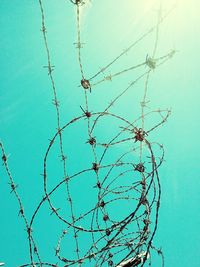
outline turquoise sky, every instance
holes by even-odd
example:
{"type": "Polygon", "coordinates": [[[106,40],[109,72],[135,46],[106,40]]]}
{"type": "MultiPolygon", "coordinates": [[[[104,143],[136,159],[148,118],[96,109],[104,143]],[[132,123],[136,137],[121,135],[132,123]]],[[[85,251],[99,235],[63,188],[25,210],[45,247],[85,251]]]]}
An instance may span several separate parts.
{"type": "MultiPolygon", "coordinates": [[[[173,50],[177,51],[173,58],[154,70],[150,77],[147,99],[150,100],[149,105],[152,110],[169,108],[173,111],[166,124],[150,134],[149,138],[164,145],[165,149],[165,161],[160,170],[162,189],[161,205],[158,230],[155,239],[154,244],[163,249],[166,267],[200,267],[200,261],[200,212],[199,208],[200,194],[200,178],[199,105],[200,94],[199,90],[200,34],[199,0],[183,0],[176,3],[176,7],[160,26],[156,57],[160,57],[173,50]]],[[[41,29],[41,15],[38,0],[0,0],[0,30],[1,34],[0,49],[0,138],[9,157],[8,163],[24,205],[25,211],[29,219],[43,195],[43,158],[49,142],[56,132],[56,118],[51,86],[46,67],[47,61],[41,29]]],[[[147,0],[94,0],[90,1],[82,7],[81,20],[81,37],[83,44],[82,54],[84,71],[89,78],[106,65],[155,24],[159,1],[147,0]]],[[[82,114],[80,106],[84,107],[84,98],[83,89],[79,86],[81,78],[76,49],[77,35],[75,6],[67,0],[43,0],[48,40],[53,64],[55,68],[54,73],[61,113],[61,125],[82,114]]],[[[18,215],[19,209],[13,194],[10,194],[9,181],[3,166],[0,169],[0,262],[5,262],[7,267],[16,267],[29,262],[27,237],[22,219],[18,215]]],[[[64,227],[54,216],[50,216],[51,211],[48,205],[44,204],[33,226],[35,236],[39,244],[43,261],[56,262],[54,247],[64,227]]],[[[82,168],[91,168],[87,160],[91,155],[85,143],[88,139],[86,121],[82,120],[64,133],[65,147],[67,151],[69,174],[82,168]]],[[[132,81],[147,69],[147,65],[141,69],[134,70],[95,86],[89,98],[91,110],[94,112],[103,110],[114,97],[132,81]]],[[[155,31],[141,41],[131,50],[96,79],[97,82],[104,77],[145,61],[147,55],[151,55],[155,40],[155,31]]],[[[137,117],[140,111],[139,105],[142,95],[141,91],[144,87],[144,79],[128,91],[112,109],[112,111],[132,121],[137,117]]],[[[72,193],[78,211],[93,195],[93,188],[84,175],[77,183],[72,184],[72,193]]],[[[48,168],[50,181],[48,187],[52,189],[60,179],[60,159],[58,159],[58,147],[55,146],[50,155],[48,168]]],[[[109,118],[106,122],[102,122],[96,132],[97,138],[103,142],[121,125],[118,121],[113,121],[109,118]]],[[[61,189],[53,198],[57,206],[64,206],[65,197],[61,189]]],[[[162,3],[163,13],[170,9],[176,1],[166,0],[162,3]]],[[[127,148],[122,146],[112,152],[108,161],[122,152],[127,148]]],[[[147,123],[148,127],[158,121],[155,115],[147,123]]],[[[66,241],[62,244],[70,251],[72,241],[66,241]]],[[[157,259],[152,262],[152,267],[159,266],[157,259]]],[[[114,206],[113,213],[117,213],[119,208],[114,206]]],[[[80,241],[83,247],[87,239],[80,241]]]]}

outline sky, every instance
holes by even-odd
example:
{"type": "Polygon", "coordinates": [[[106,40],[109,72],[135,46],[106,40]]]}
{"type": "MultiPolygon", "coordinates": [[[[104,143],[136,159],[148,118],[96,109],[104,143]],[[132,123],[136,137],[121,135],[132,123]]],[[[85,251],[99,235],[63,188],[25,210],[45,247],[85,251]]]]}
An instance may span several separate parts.
{"type": "MultiPolygon", "coordinates": [[[[163,14],[174,7],[168,17],[160,24],[155,58],[161,57],[173,50],[177,51],[171,59],[151,72],[147,97],[149,110],[170,108],[171,114],[166,123],[151,133],[150,140],[163,144],[165,149],[165,160],[159,170],[162,188],[161,204],[158,228],[154,243],[164,251],[165,267],[200,267],[200,233],[199,229],[200,219],[199,205],[200,197],[199,191],[200,185],[199,155],[200,143],[198,139],[200,129],[199,122],[199,73],[200,21],[199,12],[200,4],[198,0],[167,1],[162,0],[162,10],[163,14]]],[[[35,0],[0,0],[0,23],[1,27],[0,58],[1,64],[0,81],[0,139],[8,156],[8,163],[29,220],[43,195],[43,161],[49,142],[57,131],[55,108],[52,104],[53,94],[47,70],[47,57],[41,30],[41,16],[39,2],[35,0]]],[[[133,42],[156,24],[159,2],[155,0],[85,0],[86,4],[81,7],[80,20],[81,39],[83,43],[82,54],[83,68],[87,78],[92,76],[109,63],[133,42]]],[[[81,77],[76,47],[77,35],[76,8],[70,1],[43,0],[48,40],[52,61],[55,66],[54,75],[60,107],[62,126],[75,117],[81,116],[82,112],[80,106],[84,108],[84,98],[83,89],[80,85],[81,77]]],[[[22,219],[18,216],[19,208],[14,195],[10,193],[9,181],[5,171],[4,166],[0,166],[0,262],[5,262],[6,267],[16,267],[29,262],[27,236],[22,219]]],[[[40,246],[41,254],[46,262],[55,261],[54,248],[63,226],[51,213],[49,206],[45,203],[38,214],[33,227],[35,236],[40,246]]],[[[87,136],[86,120],[81,120],[63,133],[67,153],[69,174],[82,168],[90,167],[87,160],[92,155],[86,146],[87,136]]],[[[115,77],[110,81],[106,81],[93,87],[89,98],[91,111],[96,112],[100,111],[132,81],[143,72],[140,68],[115,77]]],[[[95,80],[96,83],[104,77],[145,61],[147,55],[151,56],[155,41],[155,32],[146,37],[95,80]]],[[[132,121],[137,117],[144,79],[131,89],[112,107],[112,111],[132,121]]],[[[92,186],[85,176],[70,186],[77,210],[88,205],[93,196],[92,186]]],[[[49,180],[48,189],[53,188],[60,179],[60,159],[58,160],[58,146],[54,146],[50,152],[48,166],[49,180]]],[[[109,119],[99,124],[96,132],[97,138],[103,142],[121,126],[121,122],[109,119]]],[[[65,196],[62,189],[53,198],[56,204],[64,207],[65,196]]],[[[122,145],[110,154],[108,161],[114,158],[128,148],[122,145]]],[[[158,118],[153,116],[146,125],[154,125],[158,118]]],[[[70,241],[65,241],[68,252],[73,254],[70,241]]],[[[115,206],[113,212],[116,216],[120,208],[115,206]]],[[[84,237],[80,245],[88,242],[84,237]]],[[[147,66],[143,66],[143,71],[147,70],[147,66]]]]}

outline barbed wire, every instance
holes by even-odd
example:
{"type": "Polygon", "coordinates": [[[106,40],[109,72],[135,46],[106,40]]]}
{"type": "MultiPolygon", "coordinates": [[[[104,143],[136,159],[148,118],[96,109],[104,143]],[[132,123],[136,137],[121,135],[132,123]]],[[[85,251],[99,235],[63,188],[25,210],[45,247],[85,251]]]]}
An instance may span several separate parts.
{"type": "Polygon", "coordinates": [[[45,14],[42,0],[38,0],[42,24],[41,28],[46,54],[47,64],[43,67],[47,69],[53,95],[52,103],[55,107],[56,125],[56,131],[49,141],[43,160],[43,186],[44,194],[32,214],[30,220],[26,217],[23,204],[8,165],[8,159],[3,144],[0,143],[3,164],[10,182],[11,192],[15,195],[19,208],[19,214],[23,219],[28,237],[29,257],[30,262],[22,264],[18,267],[32,266],[54,266],[52,267],[82,265],[99,267],[109,266],[118,267],[151,266],[153,259],[153,250],[161,257],[162,267],[164,267],[164,256],[162,250],[154,245],[153,241],[157,230],[161,197],[161,184],[158,170],[164,161],[164,147],[157,141],[151,141],[152,132],[164,124],[167,120],[171,111],[167,109],[158,109],[146,111],[148,102],[147,98],[151,74],[173,57],[176,51],[172,50],[167,53],[156,58],[160,27],[162,23],[172,11],[173,7],[162,17],[162,8],[160,3],[156,25],[153,26],[138,39],[118,55],[102,69],[88,78],[85,74],[81,51],[82,47],[80,11],[85,4],[84,0],[69,0],[69,4],[73,4],[76,10],[76,24],[77,39],[76,43],[78,61],[81,77],[80,86],[83,91],[84,107],[80,106],[80,113],[61,126],[61,117],[60,106],[54,74],[55,67],[52,62],[51,50],[49,46],[45,14]],[[52,214],[63,228],[55,246],[56,263],[41,260],[39,242],[33,236],[35,223],[41,208],[44,204],[48,204],[52,214]],[[89,99],[94,87],[134,70],[143,67],[147,68],[112,98],[111,102],[100,111],[91,111],[89,99]],[[70,165],[64,142],[67,130],[78,126],[76,125],[85,125],[81,131],[86,133],[86,139],[82,140],[90,154],[84,166],[73,170],[70,165]],[[109,68],[118,60],[126,54],[149,35],[155,33],[154,47],[151,56],[147,55],[144,61],[130,67],[124,67],[117,72],[96,81],[99,75],[109,68]],[[118,101],[123,101],[123,96],[140,81],[144,81],[144,87],[140,91],[142,98],[140,104],[140,114],[132,121],[110,110],[118,101]],[[50,162],[55,146],[59,147],[59,158],[62,164],[62,175],[56,185],[51,186],[50,162]],[[110,131],[110,137],[99,134],[98,129],[100,122],[107,120],[113,127],[110,131]],[[81,188],[88,200],[87,207],[81,203],[76,204],[74,188],[81,188]],[[65,189],[65,202],[62,207],[56,205],[53,197],[63,188],[65,189]],[[159,121],[150,126],[146,124],[147,118],[158,113],[159,121]],[[87,179],[91,193],[91,200],[84,183],[83,177],[87,179]],[[67,241],[69,245],[64,249],[67,241]]]}

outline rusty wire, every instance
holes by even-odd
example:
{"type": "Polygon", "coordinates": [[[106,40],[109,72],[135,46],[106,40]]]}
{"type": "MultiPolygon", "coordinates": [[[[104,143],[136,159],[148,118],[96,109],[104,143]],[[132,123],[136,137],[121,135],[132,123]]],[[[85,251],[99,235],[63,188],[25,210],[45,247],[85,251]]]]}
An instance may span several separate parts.
{"type": "Polygon", "coordinates": [[[85,74],[82,61],[82,46],[80,22],[80,10],[85,2],[81,0],[69,0],[70,4],[73,4],[76,10],[77,36],[77,53],[81,76],[80,87],[83,92],[85,104],[80,110],[80,114],[61,126],[60,104],[57,93],[57,86],[54,79],[54,66],[51,59],[51,53],[48,42],[47,28],[45,18],[45,13],[42,0],[38,0],[41,14],[41,27],[46,53],[48,76],[50,80],[53,97],[53,104],[55,108],[57,130],[50,140],[43,161],[43,181],[44,195],[37,206],[29,221],[24,211],[23,203],[18,193],[17,188],[8,165],[8,159],[3,145],[1,142],[2,160],[10,183],[11,191],[15,196],[19,206],[19,213],[24,221],[28,237],[30,262],[22,264],[19,267],[32,266],[51,266],[55,267],[66,266],[96,266],[131,267],[138,266],[143,267],[146,263],[150,266],[154,256],[154,250],[161,258],[161,265],[164,266],[164,256],[161,249],[157,248],[153,242],[158,225],[159,212],[161,197],[161,187],[159,169],[164,160],[164,149],[158,140],[153,141],[153,131],[164,124],[170,115],[170,109],[158,109],[147,111],[147,96],[149,88],[149,81],[152,72],[159,68],[174,55],[175,51],[170,51],[166,55],[156,56],[159,37],[160,25],[170,12],[162,16],[160,7],[156,25],[152,27],[137,40],[132,43],[126,50],[120,53],[100,71],[88,78],[85,74]],[[42,259],[38,242],[35,238],[33,229],[40,209],[46,202],[50,206],[51,212],[63,226],[54,252],[57,259],[54,264],[42,259]],[[68,175],[67,155],[63,142],[65,134],[69,127],[74,127],[82,122],[86,125],[87,140],[83,140],[87,145],[87,149],[91,151],[91,156],[88,160],[88,165],[68,175]],[[146,65],[147,69],[125,87],[112,100],[102,111],[90,111],[89,95],[93,93],[93,87],[101,84],[116,77],[142,67],[146,65]],[[99,80],[98,76],[131,50],[134,46],[148,35],[155,33],[155,41],[151,57],[147,56],[143,62],[131,67],[125,67],[111,75],[99,80]],[[140,115],[132,121],[111,111],[112,106],[122,100],[122,97],[140,81],[144,82],[143,92],[140,115]],[[80,212],[75,209],[71,183],[76,183],[77,187],[85,187],[81,179],[85,175],[93,177],[91,189],[95,192],[95,199],[86,207],[79,206],[80,212]],[[57,184],[52,187],[49,177],[49,164],[51,152],[55,146],[59,147],[59,157],[62,161],[62,176],[57,184]],[[103,121],[107,119],[117,124],[117,131],[110,139],[98,135],[97,127],[103,121]],[[62,210],[54,204],[52,197],[63,187],[67,195],[65,205],[70,208],[68,216],[64,215],[62,210]],[[160,120],[148,128],[145,123],[147,118],[156,114],[160,120]],[[64,243],[65,239],[70,243],[71,257],[65,255],[64,243]],[[118,205],[122,207],[120,203],[127,209],[127,213],[120,217],[120,209],[117,213],[118,205]],[[110,160],[109,155],[114,149],[122,151],[110,160]],[[87,244],[80,241],[83,235],[87,238],[87,244]]]}

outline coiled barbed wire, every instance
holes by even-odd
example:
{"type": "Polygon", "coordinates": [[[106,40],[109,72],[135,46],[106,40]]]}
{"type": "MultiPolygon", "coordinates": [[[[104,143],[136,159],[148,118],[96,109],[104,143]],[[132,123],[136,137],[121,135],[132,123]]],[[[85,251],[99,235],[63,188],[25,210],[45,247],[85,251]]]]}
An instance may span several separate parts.
{"type": "Polygon", "coordinates": [[[22,202],[8,164],[8,158],[2,143],[0,143],[3,164],[10,181],[11,191],[15,196],[19,206],[19,213],[24,221],[28,238],[30,262],[20,265],[20,267],[31,266],[77,266],[96,266],[131,267],[138,266],[143,267],[146,263],[151,265],[154,250],[161,256],[161,265],[164,266],[164,257],[162,251],[152,243],[157,230],[161,195],[161,184],[158,170],[164,160],[164,147],[156,141],[152,141],[152,132],[166,122],[170,114],[170,109],[158,109],[147,111],[147,97],[151,73],[174,56],[175,50],[170,51],[165,55],[156,57],[159,35],[159,29],[161,24],[171,11],[162,16],[160,4],[156,25],[152,27],[144,34],[98,72],[87,78],[83,68],[81,46],[80,10],[86,2],[81,0],[70,0],[76,9],[77,35],[77,48],[78,62],[81,76],[80,87],[84,94],[84,108],[80,105],[80,114],[62,126],[60,116],[60,103],[58,99],[57,88],[54,78],[54,71],[55,67],[52,63],[45,19],[45,13],[42,0],[38,0],[42,24],[41,28],[47,59],[47,69],[53,95],[53,103],[55,107],[57,130],[50,140],[43,161],[43,181],[44,195],[29,220],[26,216],[22,202]],[[34,224],[40,209],[46,202],[50,206],[51,213],[64,226],[55,248],[55,255],[58,262],[53,263],[42,260],[38,243],[34,235],[34,224]],[[145,71],[123,88],[102,111],[90,111],[90,96],[93,92],[93,87],[140,67],[148,67],[145,71]],[[155,32],[155,40],[152,55],[147,57],[143,62],[130,67],[126,67],[118,72],[100,79],[99,75],[127,53],[138,43],[146,37],[155,32]],[[86,138],[82,141],[87,145],[84,152],[86,155],[90,154],[87,165],[83,167],[79,164],[75,171],[67,164],[69,155],[66,151],[64,143],[67,132],[74,127],[83,127],[81,130],[86,138]],[[132,121],[111,111],[112,107],[130,90],[135,86],[137,82],[144,79],[144,85],[140,115],[132,121]],[[49,163],[55,145],[59,147],[59,157],[62,163],[62,176],[57,184],[52,187],[50,178],[49,163]],[[98,129],[104,121],[113,126],[110,137],[100,135],[98,129]],[[62,207],[58,207],[53,198],[63,187],[65,191],[65,200],[62,207]],[[76,192],[81,187],[85,193],[85,203],[76,203],[76,192]],[[159,121],[150,127],[145,124],[146,120],[154,114],[158,115],[159,121]],[[92,199],[87,198],[87,190],[92,192],[92,199]],[[71,245],[67,247],[67,253],[65,247],[66,242],[71,245]]]}

